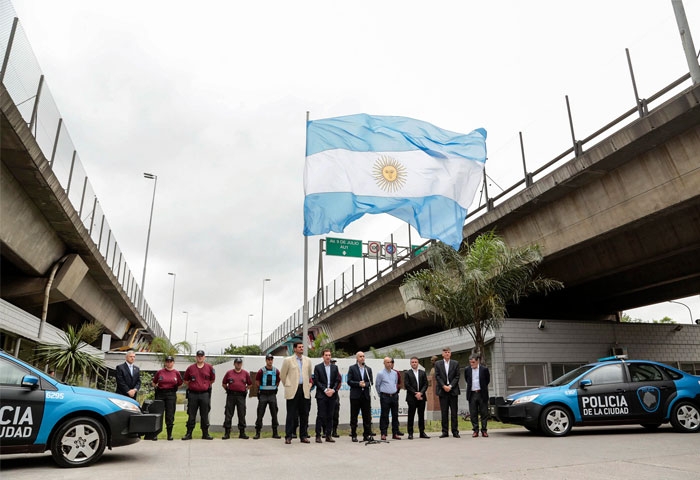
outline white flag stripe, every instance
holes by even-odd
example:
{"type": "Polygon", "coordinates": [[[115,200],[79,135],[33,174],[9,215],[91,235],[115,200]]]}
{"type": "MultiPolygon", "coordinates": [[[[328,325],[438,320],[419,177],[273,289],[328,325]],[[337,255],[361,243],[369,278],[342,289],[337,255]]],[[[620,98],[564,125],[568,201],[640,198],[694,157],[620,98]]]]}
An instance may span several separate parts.
{"type": "MultiPolygon", "coordinates": [[[[305,171],[305,194],[335,192],[352,192],[356,195],[362,195],[382,197],[407,197],[411,198],[438,195],[452,199],[465,208],[469,207],[473,199],[474,192],[481,180],[483,163],[465,160],[460,158],[436,159],[420,151],[388,152],[356,152],[345,150],[326,150],[307,157],[305,171]],[[405,168],[395,182],[404,181],[403,185],[395,190],[381,188],[378,183],[382,183],[382,178],[376,173],[375,166],[383,156],[389,157],[405,168]],[[457,178],[465,179],[464,183],[454,183],[457,178]]],[[[387,186],[387,181],[382,184],[387,186]]]]}

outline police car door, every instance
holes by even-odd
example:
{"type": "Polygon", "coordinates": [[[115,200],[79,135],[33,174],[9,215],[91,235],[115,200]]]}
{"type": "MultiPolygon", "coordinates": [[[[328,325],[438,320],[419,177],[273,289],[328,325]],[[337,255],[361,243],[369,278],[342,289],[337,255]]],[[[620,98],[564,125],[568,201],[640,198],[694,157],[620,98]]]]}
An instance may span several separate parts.
{"type": "Polygon", "coordinates": [[[583,424],[610,423],[628,420],[630,415],[629,402],[632,394],[629,389],[624,372],[622,363],[611,363],[597,367],[585,375],[579,383],[578,401],[583,424]]]}
{"type": "Polygon", "coordinates": [[[9,453],[13,451],[27,451],[27,446],[33,444],[40,429],[44,408],[44,392],[39,386],[40,380],[33,373],[22,366],[5,358],[0,358],[0,387],[2,391],[0,398],[0,443],[3,453],[9,453]],[[29,376],[37,380],[36,384],[32,385],[26,384],[29,376]]]}
{"type": "Polygon", "coordinates": [[[669,399],[676,391],[674,382],[669,378],[656,366],[650,363],[636,362],[626,364],[630,380],[630,390],[634,392],[630,405],[631,414],[639,418],[640,423],[660,424],[664,421],[669,399]]]}

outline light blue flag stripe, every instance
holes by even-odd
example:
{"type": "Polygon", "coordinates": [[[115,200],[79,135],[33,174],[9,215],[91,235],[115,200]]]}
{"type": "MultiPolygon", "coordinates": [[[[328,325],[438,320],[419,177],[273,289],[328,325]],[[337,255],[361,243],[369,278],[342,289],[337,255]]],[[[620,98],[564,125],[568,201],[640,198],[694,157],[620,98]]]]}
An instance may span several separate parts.
{"type": "Polygon", "coordinates": [[[404,198],[360,196],[345,192],[306,195],[304,203],[304,235],[308,236],[334,232],[343,232],[345,227],[365,214],[387,213],[412,225],[419,233],[422,238],[438,239],[458,250],[463,238],[462,230],[467,211],[456,202],[443,196],[430,196],[418,198],[404,198]]]}
{"type": "Polygon", "coordinates": [[[364,114],[357,114],[346,116],[310,121],[307,125],[307,142],[306,157],[319,152],[338,149],[362,152],[400,152],[419,150],[435,158],[458,157],[485,163],[486,153],[485,140],[487,132],[483,129],[477,129],[468,134],[457,133],[442,129],[427,122],[405,117],[391,116],[375,116],[364,114]]]}

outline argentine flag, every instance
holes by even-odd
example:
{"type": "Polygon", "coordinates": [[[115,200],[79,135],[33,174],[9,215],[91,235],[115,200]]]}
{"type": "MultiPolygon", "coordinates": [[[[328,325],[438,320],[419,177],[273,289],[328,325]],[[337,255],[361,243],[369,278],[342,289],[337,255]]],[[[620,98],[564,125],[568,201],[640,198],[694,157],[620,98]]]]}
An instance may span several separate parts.
{"type": "Polygon", "coordinates": [[[342,233],[347,225],[366,214],[388,213],[412,225],[422,238],[437,239],[458,250],[462,241],[464,220],[480,183],[486,158],[486,131],[478,128],[467,135],[444,130],[426,122],[404,117],[357,114],[348,116],[309,121],[307,125],[306,156],[304,175],[304,235],[309,236],[332,232],[342,233]]]}

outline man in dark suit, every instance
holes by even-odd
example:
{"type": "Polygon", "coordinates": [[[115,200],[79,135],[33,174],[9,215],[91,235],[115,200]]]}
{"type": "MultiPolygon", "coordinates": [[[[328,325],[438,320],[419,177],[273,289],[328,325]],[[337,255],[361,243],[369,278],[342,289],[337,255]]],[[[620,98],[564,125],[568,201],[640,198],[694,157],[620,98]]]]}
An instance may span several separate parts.
{"type": "Polygon", "coordinates": [[[356,364],[350,366],[347,375],[347,383],[350,389],[350,416],[351,436],[353,443],[358,441],[357,434],[358,414],[361,410],[363,418],[363,441],[372,441],[371,424],[372,419],[371,408],[371,386],[373,382],[372,369],[365,365],[365,354],[360,350],[356,355],[356,364]]]}
{"type": "Polygon", "coordinates": [[[130,349],[126,352],[125,363],[116,366],[116,382],[117,384],[116,393],[130,397],[135,399],[138,392],[141,386],[139,366],[138,368],[134,363],[135,359],[135,353],[133,349],[130,349]]]}
{"type": "Polygon", "coordinates": [[[424,415],[426,404],[426,395],[428,384],[427,376],[424,370],[418,368],[419,363],[418,358],[414,356],[410,360],[411,369],[405,371],[403,377],[403,384],[406,390],[406,401],[408,405],[408,418],[407,422],[408,436],[408,440],[413,439],[413,429],[415,413],[418,412],[418,427],[420,434],[420,438],[430,438],[425,432],[425,426],[424,415]]]}
{"type": "Polygon", "coordinates": [[[339,377],[340,377],[337,365],[331,363],[331,349],[324,349],[322,353],[323,355],[323,361],[315,366],[313,376],[316,389],[317,411],[318,415],[316,425],[316,442],[321,444],[321,430],[327,442],[335,442],[332,436],[332,428],[333,414],[336,402],[335,393],[340,387],[339,377]]]}
{"type": "Polygon", "coordinates": [[[467,386],[467,400],[469,404],[470,415],[473,431],[472,437],[478,437],[479,433],[479,415],[481,418],[481,427],[482,437],[488,437],[487,426],[489,415],[488,403],[489,399],[488,386],[490,382],[490,373],[488,368],[480,363],[480,356],[477,354],[472,354],[469,359],[470,367],[466,368],[464,373],[467,386]]]}
{"type": "Polygon", "coordinates": [[[458,418],[457,408],[458,404],[460,368],[459,364],[456,360],[451,360],[451,349],[445,346],[442,350],[443,361],[437,360],[435,364],[436,392],[440,400],[442,431],[440,438],[444,438],[449,436],[448,429],[448,419],[451,424],[451,430],[454,437],[459,439],[458,418]]]}

